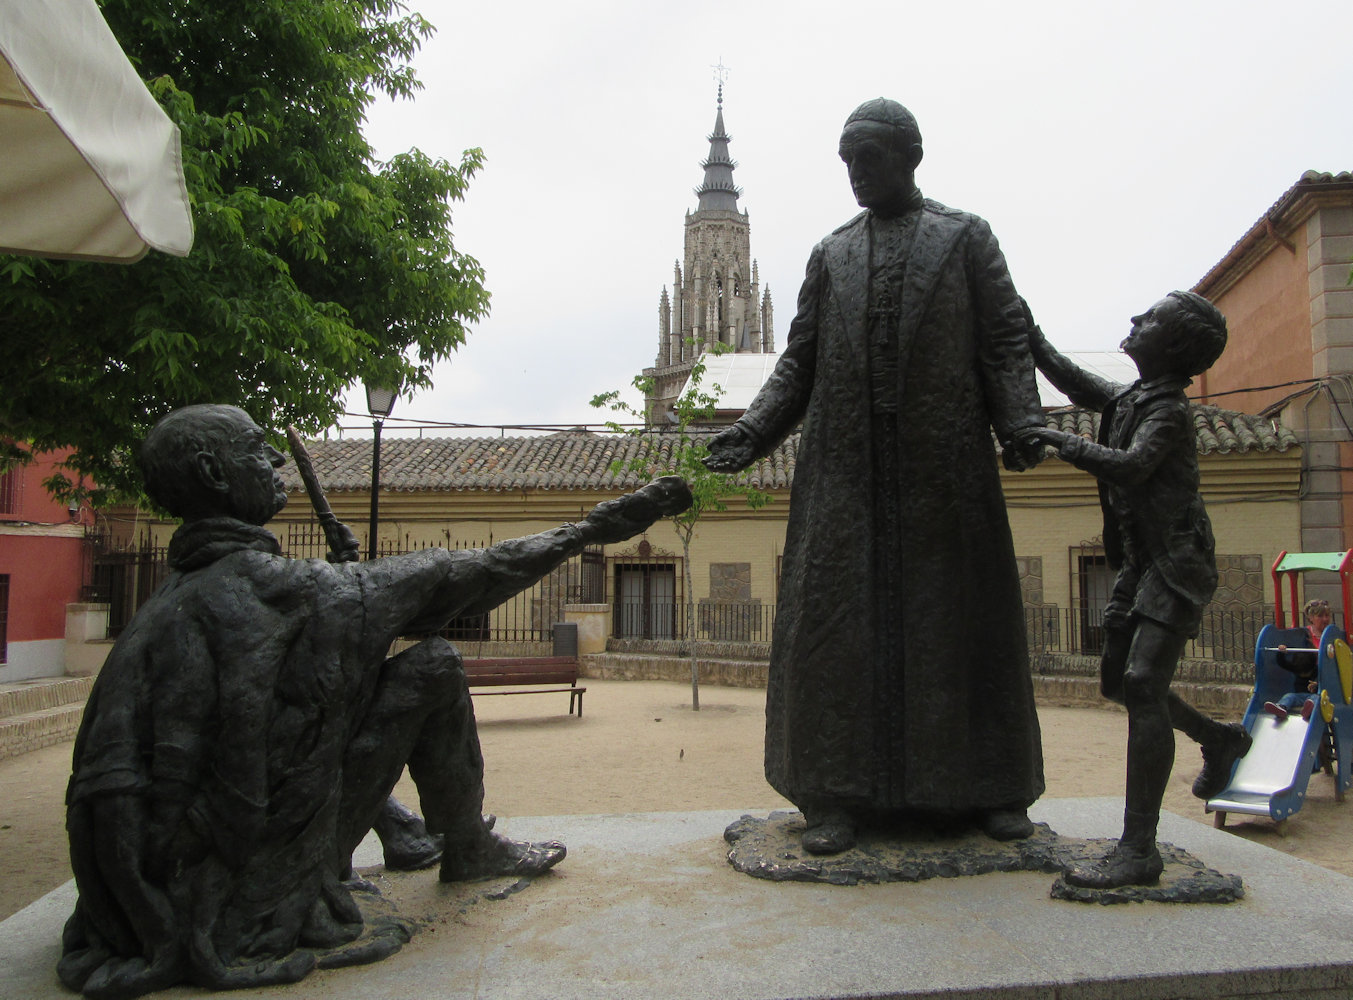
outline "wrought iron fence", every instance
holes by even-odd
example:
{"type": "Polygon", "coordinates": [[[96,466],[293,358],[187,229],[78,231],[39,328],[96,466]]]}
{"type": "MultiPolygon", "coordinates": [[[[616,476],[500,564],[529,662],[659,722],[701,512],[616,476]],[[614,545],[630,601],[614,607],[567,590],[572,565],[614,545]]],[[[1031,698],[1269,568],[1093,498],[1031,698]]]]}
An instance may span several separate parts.
{"type": "Polygon", "coordinates": [[[147,534],[135,542],[120,545],[106,536],[96,534],[89,537],[90,553],[90,584],[85,590],[85,600],[109,605],[108,637],[112,638],[120,635],[136,612],[168,574],[167,547],[155,545],[147,534]]]}
{"type": "MultiPolygon", "coordinates": [[[[777,606],[755,601],[721,602],[701,598],[694,607],[694,632],[696,638],[711,641],[770,642],[777,606]]],[[[621,598],[614,603],[613,634],[620,638],[687,639],[692,631],[688,624],[688,606],[671,601],[626,600],[621,598]]]]}
{"type": "MultiPolygon", "coordinates": [[[[1104,642],[1102,611],[1045,606],[1024,608],[1026,630],[1031,651],[1099,656],[1104,642]]],[[[1273,620],[1271,607],[1246,609],[1209,608],[1205,611],[1199,635],[1188,642],[1184,654],[1186,658],[1250,663],[1259,631],[1273,620]]],[[[717,602],[702,599],[695,604],[695,637],[704,640],[770,642],[777,606],[758,602],[717,602]]],[[[687,624],[687,608],[670,601],[615,600],[612,632],[617,637],[663,639],[687,639],[691,630],[687,624]]]]}
{"type": "Polygon", "coordinates": [[[700,600],[696,609],[696,622],[700,637],[718,641],[770,641],[775,615],[775,605],[764,605],[760,601],[724,602],[700,600]]]}
{"type": "MultiPolygon", "coordinates": [[[[1024,612],[1027,635],[1031,651],[1090,655],[1099,656],[1104,644],[1103,614],[1102,609],[1066,608],[1050,605],[1039,607],[1026,607],[1024,612]]],[[[1209,608],[1205,610],[1199,635],[1189,641],[1183,654],[1185,658],[1245,662],[1252,660],[1259,631],[1274,620],[1272,606],[1259,608],[1209,608]]]]}
{"type": "MultiPolygon", "coordinates": [[[[553,624],[563,621],[563,606],[571,603],[604,603],[604,566],[599,549],[590,549],[562,564],[540,581],[488,613],[454,619],[438,633],[453,641],[551,641],[553,624]]],[[[121,548],[104,536],[90,536],[91,558],[91,585],[86,590],[86,600],[110,604],[109,637],[116,637],[168,574],[167,550],[146,536],[121,548]]],[[[290,525],[279,538],[283,554],[291,558],[323,558],[328,545],[317,523],[290,525]]],[[[405,541],[403,545],[385,539],[378,550],[381,556],[396,555],[433,547],[431,543],[405,541]]],[[[486,541],[467,541],[439,547],[458,549],[481,548],[492,544],[492,538],[486,541]]]]}
{"type": "MultiPolygon", "coordinates": [[[[562,621],[564,604],[612,604],[612,633],[618,637],[668,639],[696,638],[712,641],[770,642],[777,606],[756,601],[698,601],[690,623],[677,569],[650,559],[615,559],[608,580],[607,561],[599,546],[570,559],[534,585],[486,614],[453,619],[440,633],[452,641],[551,641],[553,624],[562,621]]],[[[91,586],[86,589],[86,600],[110,604],[109,637],[117,636],[168,573],[166,549],[145,536],[123,548],[101,535],[91,535],[91,586]]],[[[1024,609],[1030,651],[1100,655],[1104,638],[1101,609],[1049,605],[1024,609]]],[[[1250,662],[1259,631],[1273,620],[1272,607],[1241,609],[1208,608],[1198,637],[1190,641],[1184,653],[1187,658],[1250,662]]],[[[294,558],[322,558],[327,546],[318,524],[291,525],[281,540],[284,554],[294,558]]],[[[404,546],[386,539],[380,547],[380,555],[395,555],[432,546],[406,540],[404,546]]],[[[461,542],[440,547],[477,548],[492,544],[492,537],[485,542],[461,542]]]]}

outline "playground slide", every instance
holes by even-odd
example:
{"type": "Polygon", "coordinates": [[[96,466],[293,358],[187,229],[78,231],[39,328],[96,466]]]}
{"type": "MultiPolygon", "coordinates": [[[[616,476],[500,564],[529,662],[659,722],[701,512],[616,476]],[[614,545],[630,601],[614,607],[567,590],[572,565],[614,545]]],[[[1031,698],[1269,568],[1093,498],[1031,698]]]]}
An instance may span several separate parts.
{"type": "Polygon", "coordinates": [[[1267,816],[1280,822],[1299,809],[1304,799],[1308,782],[1316,763],[1325,728],[1323,721],[1316,713],[1307,723],[1296,713],[1281,723],[1272,715],[1260,711],[1252,716],[1247,712],[1246,727],[1253,740],[1252,748],[1238,763],[1227,788],[1215,798],[1207,801],[1207,811],[1223,814],[1231,812],[1267,816]]]}
{"type": "Polygon", "coordinates": [[[1319,768],[1320,752],[1329,731],[1335,732],[1336,794],[1341,799],[1349,784],[1349,736],[1353,734],[1353,719],[1342,689],[1339,660],[1348,660],[1349,652],[1342,630],[1332,624],[1321,638],[1320,649],[1299,655],[1318,657],[1317,705],[1309,721],[1303,721],[1298,711],[1282,722],[1262,710],[1265,701],[1276,701],[1292,687],[1293,674],[1276,665],[1276,647],[1291,640],[1296,630],[1284,630],[1268,625],[1259,635],[1255,654],[1256,685],[1243,721],[1254,742],[1249,752],[1237,764],[1227,788],[1205,805],[1208,812],[1217,813],[1216,826],[1223,826],[1228,813],[1268,816],[1279,824],[1302,807],[1311,774],[1319,768]]]}

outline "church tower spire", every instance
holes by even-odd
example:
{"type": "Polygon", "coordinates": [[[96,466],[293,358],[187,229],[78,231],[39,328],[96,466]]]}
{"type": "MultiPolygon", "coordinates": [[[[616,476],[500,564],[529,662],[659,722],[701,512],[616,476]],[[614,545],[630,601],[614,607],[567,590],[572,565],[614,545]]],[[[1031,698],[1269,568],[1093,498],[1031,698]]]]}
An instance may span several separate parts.
{"type": "Polygon", "coordinates": [[[750,253],[750,223],[748,213],[737,206],[742,192],[732,180],[737,165],[728,152],[731,139],[725,128],[723,98],[726,67],[716,66],[718,84],[714,130],[707,136],[709,155],[700,163],[703,173],[702,183],[693,190],[698,199],[695,211],[686,211],[684,259],[676,263],[670,294],[665,287],[659,301],[659,347],[654,367],[645,372],[653,378],[654,394],[646,401],[650,419],[658,419],[669,408],[699,356],[721,344],[723,350],[741,353],[774,353],[769,290],[761,290],[757,266],[750,253]]]}
{"type": "Polygon", "coordinates": [[[726,132],[723,117],[723,84],[721,80],[718,87],[717,108],[714,132],[707,137],[710,144],[709,156],[700,164],[704,170],[703,184],[694,190],[699,199],[697,212],[710,210],[737,211],[737,200],[742,191],[733,183],[733,171],[738,164],[729,157],[729,143],[731,138],[726,132]]]}

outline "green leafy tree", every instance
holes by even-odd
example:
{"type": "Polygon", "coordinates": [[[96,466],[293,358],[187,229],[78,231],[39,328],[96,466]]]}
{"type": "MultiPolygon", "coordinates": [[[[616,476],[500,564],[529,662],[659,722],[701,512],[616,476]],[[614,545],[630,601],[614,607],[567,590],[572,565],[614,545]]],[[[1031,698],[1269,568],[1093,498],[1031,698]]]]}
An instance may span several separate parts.
{"type": "MultiPolygon", "coordinates": [[[[683,477],[691,489],[693,504],[685,512],[670,518],[682,546],[686,606],[685,611],[687,646],[689,653],[693,711],[699,711],[699,665],[696,617],[690,551],[696,527],[707,512],[727,510],[727,499],[741,497],[751,509],[758,509],[771,501],[770,495],[751,486],[743,474],[712,473],[701,461],[708,455],[707,439],[713,435],[708,423],[713,419],[721,388],[714,383],[707,389],[702,385],[707,366],[702,355],[692,369],[684,390],[673,405],[674,422],[665,427],[647,423],[642,427],[612,419],[605,424],[610,431],[633,439],[638,447],[612,464],[612,472],[651,479],[668,473],[683,477]]],[[[622,397],[618,390],[594,396],[589,405],[642,421],[645,415],[622,397]]],[[[642,375],[634,378],[632,385],[647,398],[653,396],[653,379],[642,375]]]]}
{"type": "Polygon", "coordinates": [[[360,380],[425,387],[432,364],[464,342],[466,324],[487,314],[489,297],[479,262],[455,249],[451,233],[451,208],[482,161],[479,149],[468,150],[458,165],[431,159],[416,149],[379,164],[361,131],[365,113],[378,93],[408,99],[419,87],[408,62],[433,27],[396,0],[240,0],[225,5],[189,0],[102,0],[103,13],[131,60],[182,133],[184,170],[196,228],[195,249],[183,260],[153,252],[131,267],[0,256],[0,378],[0,436],[12,442],[0,462],[20,461],[35,451],[73,445],[66,473],[48,482],[59,495],[77,494],[92,480],[94,503],[141,492],[131,452],[153,421],[173,407],[202,401],[241,405],[265,426],[321,430],[340,416],[342,391],[360,380]]]}

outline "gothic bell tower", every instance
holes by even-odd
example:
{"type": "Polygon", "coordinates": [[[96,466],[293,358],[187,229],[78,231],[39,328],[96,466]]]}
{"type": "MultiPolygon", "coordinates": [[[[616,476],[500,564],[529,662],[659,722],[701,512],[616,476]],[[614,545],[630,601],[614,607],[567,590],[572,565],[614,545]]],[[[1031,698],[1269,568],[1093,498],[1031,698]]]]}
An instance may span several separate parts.
{"type": "Polygon", "coordinates": [[[694,190],[699,200],[694,211],[686,210],[684,260],[675,263],[671,295],[665,286],[659,300],[658,349],[654,367],[644,372],[654,380],[654,393],[645,402],[650,423],[664,418],[699,356],[718,344],[737,353],[774,353],[771,297],[768,289],[761,292],[757,264],[750,254],[750,224],[747,212],[737,207],[741,192],[732,179],[737,163],[728,155],[731,138],[724,129],[722,79],[719,83],[714,130],[707,138],[710,153],[701,164],[704,173],[701,185],[694,190]]]}

